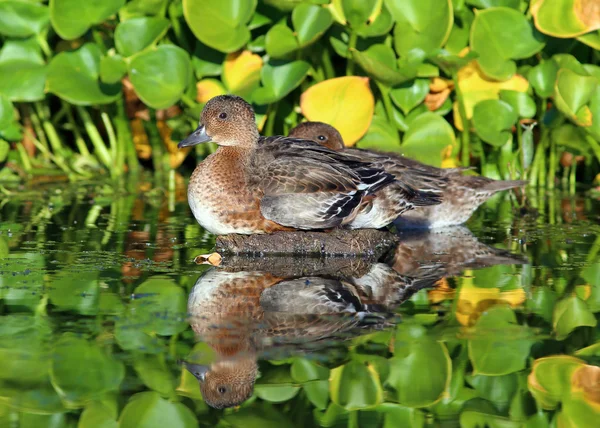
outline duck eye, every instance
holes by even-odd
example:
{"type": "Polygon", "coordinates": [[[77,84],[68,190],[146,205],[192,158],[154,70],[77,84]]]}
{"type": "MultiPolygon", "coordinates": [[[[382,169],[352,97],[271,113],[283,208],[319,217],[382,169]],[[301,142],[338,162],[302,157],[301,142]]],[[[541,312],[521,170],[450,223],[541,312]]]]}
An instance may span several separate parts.
{"type": "Polygon", "coordinates": [[[317,139],[320,141],[325,141],[327,139],[324,135],[320,135],[316,137],[318,138],[317,139]]]}
{"type": "Polygon", "coordinates": [[[227,390],[226,388],[221,386],[222,387],[218,387],[218,391],[220,394],[224,394],[228,391],[227,390]]]}
{"type": "Polygon", "coordinates": [[[227,118],[227,113],[223,112],[222,111],[219,115],[219,119],[222,119],[223,120],[227,118]]]}

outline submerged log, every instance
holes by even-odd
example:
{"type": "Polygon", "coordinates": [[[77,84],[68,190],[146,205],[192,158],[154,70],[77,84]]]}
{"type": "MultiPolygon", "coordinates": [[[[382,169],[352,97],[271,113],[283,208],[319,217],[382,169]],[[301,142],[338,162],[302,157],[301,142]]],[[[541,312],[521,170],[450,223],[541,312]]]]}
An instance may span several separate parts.
{"type": "Polygon", "coordinates": [[[216,244],[216,251],[223,254],[250,255],[256,256],[265,255],[296,255],[311,256],[366,257],[370,259],[376,259],[380,257],[398,242],[398,237],[391,232],[371,229],[350,230],[335,229],[329,232],[298,231],[294,232],[277,232],[272,234],[258,235],[226,235],[217,237],[216,244]]]}

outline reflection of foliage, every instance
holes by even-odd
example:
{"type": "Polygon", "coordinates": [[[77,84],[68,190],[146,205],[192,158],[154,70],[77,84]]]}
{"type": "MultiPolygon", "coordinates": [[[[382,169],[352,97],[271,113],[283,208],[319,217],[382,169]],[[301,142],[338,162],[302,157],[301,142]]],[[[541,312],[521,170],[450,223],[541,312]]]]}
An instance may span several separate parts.
{"type": "MultiPolygon", "coordinates": [[[[590,182],[600,160],[600,34],[600,13],[595,0],[207,0],[107,0],[102,2],[1,0],[0,5],[0,162],[8,161],[0,180],[17,180],[57,169],[71,180],[103,174],[115,177],[140,168],[139,161],[150,161],[160,183],[174,184],[167,171],[180,165],[190,150],[178,151],[172,144],[192,129],[204,103],[211,97],[225,92],[240,95],[255,104],[259,128],[266,134],[285,133],[303,118],[328,122],[338,128],[347,144],[399,152],[437,166],[479,165],[482,174],[494,178],[527,178],[536,186],[554,188],[557,174],[563,174],[562,185],[573,191],[577,181],[590,182]]],[[[198,148],[201,157],[211,148],[198,148]]]]}
{"type": "MultiPolygon", "coordinates": [[[[568,226],[565,233],[546,228],[532,230],[528,245],[533,267],[498,266],[465,272],[464,276],[447,279],[438,289],[420,291],[398,309],[402,321],[394,330],[365,334],[323,353],[262,361],[253,397],[237,409],[219,411],[209,408],[202,400],[196,379],[176,362],[197,354],[200,364],[211,360],[211,349],[204,343],[195,343],[191,329],[181,322],[186,310],[181,301],[203,269],[187,264],[196,254],[210,250],[210,241],[195,249],[189,247],[202,240],[195,228],[187,228],[181,220],[188,207],[182,200],[170,215],[155,198],[114,197],[108,189],[94,188],[94,205],[67,189],[51,198],[29,197],[32,203],[3,202],[0,212],[1,297],[0,354],[0,426],[9,426],[14,419],[37,426],[133,426],[254,426],[412,426],[449,422],[466,426],[572,426],[583,427],[598,419],[598,367],[600,348],[597,321],[600,310],[600,240],[579,233],[585,226],[568,226]],[[141,267],[136,275],[123,278],[122,266],[132,264],[141,267]]],[[[488,221],[506,221],[507,200],[496,199],[488,221]]],[[[551,220],[562,224],[561,214],[551,220]]]]}

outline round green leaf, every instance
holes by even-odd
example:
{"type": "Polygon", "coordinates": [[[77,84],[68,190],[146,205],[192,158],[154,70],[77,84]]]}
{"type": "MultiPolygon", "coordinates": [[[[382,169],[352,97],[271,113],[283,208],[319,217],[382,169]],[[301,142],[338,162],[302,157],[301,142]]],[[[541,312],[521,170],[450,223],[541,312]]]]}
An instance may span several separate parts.
{"type": "Polygon", "coordinates": [[[429,92],[429,79],[416,79],[410,82],[406,82],[394,88],[390,91],[390,96],[392,100],[402,111],[405,115],[418,105],[422,103],[429,92]]]}
{"type": "Polygon", "coordinates": [[[485,100],[476,104],[474,108],[472,121],[476,132],[483,141],[495,146],[501,146],[505,144],[512,135],[512,128],[518,119],[518,115],[508,103],[498,100],[485,100]]]}
{"type": "Polygon", "coordinates": [[[127,72],[127,64],[120,55],[115,55],[113,56],[106,56],[102,57],[100,64],[100,80],[105,83],[112,84],[119,82],[127,72]]]}
{"type": "Polygon", "coordinates": [[[269,402],[280,403],[287,401],[291,399],[297,395],[301,388],[299,387],[287,385],[271,385],[259,384],[255,386],[255,394],[261,399],[269,402]]]}
{"type": "Polygon", "coordinates": [[[107,406],[98,401],[94,401],[86,406],[80,417],[78,424],[78,428],[117,428],[118,424],[115,417],[107,406]]]}
{"type": "Polygon", "coordinates": [[[388,121],[387,117],[376,114],[373,118],[367,132],[357,143],[357,147],[363,149],[374,149],[382,151],[397,152],[401,149],[399,136],[397,131],[393,124],[388,121]]]}
{"type": "Polygon", "coordinates": [[[265,49],[270,56],[274,58],[282,57],[298,49],[299,46],[292,30],[285,25],[281,24],[273,26],[267,33],[265,40],[265,49]]]}
{"type": "Polygon", "coordinates": [[[263,86],[255,90],[253,94],[253,101],[258,104],[266,104],[276,102],[284,97],[302,83],[306,76],[310,68],[310,63],[303,61],[282,62],[280,61],[270,61],[261,68],[261,79],[263,86]]]}
{"type": "Polygon", "coordinates": [[[447,147],[455,145],[455,138],[454,131],[447,121],[435,113],[427,112],[420,115],[410,123],[409,131],[405,134],[401,147],[401,150],[404,155],[434,166],[440,166],[443,152],[447,147]]]}
{"type": "Polygon", "coordinates": [[[71,333],[64,333],[55,344],[52,355],[50,374],[52,384],[60,396],[71,405],[79,406],[91,399],[98,398],[107,392],[117,390],[123,379],[125,372],[123,364],[104,352],[96,343],[88,341],[71,333]]]}
{"type": "Polygon", "coordinates": [[[598,9],[594,9],[597,4],[597,0],[537,0],[530,8],[535,20],[536,27],[541,31],[554,37],[565,38],[570,38],[584,34],[593,30],[597,30],[600,26],[597,19],[598,9]]]}
{"type": "Polygon", "coordinates": [[[290,370],[291,375],[294,381],[301,383],[303,383],[315,380],[327,380],[329,376],[329,369],[321,366],[305,358],[297,357],[293,362],[290,370]]]}
{"type": "Polygon", "coordinates": [[[580,126],[588,126],[592,125],[592,113],[587,105],[591,98],[599,81],[594,77],[581,75],[576,73],[570,69],[563,68],[558,71],[555,86],[555,97],[556,107],[571,120],[580,126]]]}
{"type": "Polygon", "coordinates": [[[77,38],[83,35],[92,25],[101,23],[114,14],[125,4],[125,0],[90,0],[86,1],[74,0],[50,0],[50,17],[53,27],[59,36],[64,39],[69,40],[77,38]]]}
{"type": "Polygon", "coordinates": [[[512,8],[518,10],[521,2],[521,0],[465,0],[465,3],[475,7],[483,9],[487,8],[496,7],[507,7],[512,8]]]}
{"type": "Polygon", "coordinates": [[[39,34],[49,23],[49,12],[47,6],[30,2],[16,1],[2,1],[0,4],[0,34],[10,37],[27,37],[35,34],[39,34]]]}
{"type": "Polygon", "coordinates": [[[157,392],[162,396],[167,398],[174,397],[175,393],[176,381],[170,371],[166,366],[164,361],[156,355],[145,355],[141,354],[136,356],[133,362],[133,366],[141,381],[149,388],[157,392]]]}
{"type": "Polygon", "coordinates": [[[342,10],[347,22],[353,30],[360,28],[368,21],[377,4],[377,0],[341,0],[342,10]]]}
{"type": "Polygon", "coordinates": [[[381,11],[376,15],[374,20],[366,20],[358,27],[354,29],[359,36],[367,38],[368,37],[376,37],[388,34],[394,25],[394,18],[386,5],[382,2],[381,7],[381,11]]]}
{"type": "Polygon", "coordinates": [[[336,404],[348,410],[353,410],[362,409],[375,406],[379,404],[383,401],[383,390],[380,381],[379,376],[373,367],[354,361],[352,361],[344,365],[336,368],[331,371],[330,384],[330,392],[331,400],[336,404]]]}
{"type": "Polygon", "coordinates": [[[558,67],[556,63],[550,60],[551,61],[545,61],[530,69],[528,75],[528,79],[538,96],[545,98],[548,98],[553,95],[557,72],[558,72],[558,67]]]}
{"type": "Polygon", "coordinates": [[[392,48],[383,44],[376,44],[371,46],[365,51],[351,50],[352,57],[371,77],[387,86],[395,86],[414,78],[417,74],[418,68],[418,64],[406,64],[398,70],[397,59],[392,48]]]}
{"type": "Polygon", "coordinates": [[[390,361],[390,374],[387,382],[396,390],[396,394],[399,404],[409,407],[422,407],[431,405],[440,399],[449,385],[452,368],[452,364],[446,348],[443,344],[427,336],[427,332],[424,327],[416,325],[407,325],[398,327],[395,344],[394,356],[390,361]]]}
{"type": "Polygon", "coordinates": [[[576,296],[570,296],[561,300],[555,305],[552,324],[558,340],[563,340],[574,330],[579,327],[584,326],[594,327],[598,324],[594,315],[589,309],[585,301],[576,296]]]}
{"type": "Polygon", "coordinates": [[[44,99],[44,88],[46,80],[47,68],[42,58],[35,40],[10,40],[5,42],[4,46],[0,52],[0,93],[8,97],[11,101],[24,102],[38,101],[44,99]]]}
{"type": "Polygon", "coordinates": [[[124,427],[149,428],[162,428],[166,427],[175,428],[192,428],[198,426],[198,422],[193,412],[182,403],[168,401],[160,397],[159,393],[153,392],[141,392],[133,396],[129,401],[123,410],[119,418],[119,426],[124,427]]]}
{"type": "Polygon", "coordinates": [[[192,56],[192,65],[197,78],[199,80],[206,76],[217,76],[221,74],[222,70],[222,66],[226,55],[203,44],[199,41],[196,42],[196,47],[192,56]]]}
{"type": "Polygon", "coordinates": [[[60,310],[69,310],[74,311],[82,315],[93,315],[97,313],[99,297],[99,275],[98,271],[83,272],[80,270],[64,270],[56,275],[52,281],[53,285],[48,294],[52,303],[60,310]]]}
{"type": "Polygon", "coordinates": [[[188,0],[183,0],[183,9],[185,20],[196,37],[203,43],[222,52],[233,52],[243,47],[250,39],[250,31],[247,26],[256,8],[257,0],[249,0],[241,2],[237,0],[204,1],[188,0]]]}
{"type": "Polygon", "coordinates": [[[535,116],[536,112],[536,106],[535,102],[533,98],[527,94],[523,92],[510,90],[500,90],[499,95],[501,100],[509,104],[518,115],[519,117],[524,118],[531,118],[535,116]]]}
{"type": "Polygon", "coordinates": [[[128,20],[119,24],[115,30],[114,36],[115,40],[115,45],[118,52],[125,57],[131,56],[143,50],[164,36],[170,25],[166,18],[158,17],[141,17],[128,20]]]}
{"type": "Polygon", "coordinates": [[[301,47],[307,46],[320,38],[331,25],[333,21],[331,14],[328,9],[319,6],[306,4],[300,4],[293,9],[292,16],[292,23],[294,27],[297,40],[301,47]]]}
{"type": "Polygon", "coordinates": [[[48,66],[47,89],[48,91],[73,104],[82,105],[105,104],[114,101],[120,94],[120,85],[109,85],[99,82],[99,77],[101,53],[97,45],[89,43],[72,52],[61,52],[53,58],[48,66]]]}
{"type": "Polygon", "coordinates": [[[172,45],[162,45],[155,49],[135,56],[129,63],[129,77],[137,94],[144,103],[153,108],[160,109],[169,107],[179,100],[184,92],[190,79],[191,65],[187,52],[180,48],[172,45]],[[169,67],[164,66],[169,63],[169,67]]]}
{"type": "Polygon", "coordinates": [[[9,98],[4,95],[0,94],[0,128],[3,128],[11,124],[14,120],[14,109],[12,103],[9,98]]]}
{"type": "Polygon", "coordinates": [[[450,34],[453,23],[452,0],[384,0],[396,22],[394,33],[394,46],[400,56],[408,55],[410,51],[415,50],[421,51],[428,55],[443,46],[450,34]]]}
{"type": "Polygon", "coordinates": [[[535,31],[532,25],[521,12],[508,8],[501,7],[488,9],[478,12],[472,25],[470,38],[471,48],[479,54],[477,61],[484,73],[490,77],[500,80],[507,80],[516,73],[516,63],[512,60],[527,58],[540,51],[544,46],[541,35],[535,31]]]}

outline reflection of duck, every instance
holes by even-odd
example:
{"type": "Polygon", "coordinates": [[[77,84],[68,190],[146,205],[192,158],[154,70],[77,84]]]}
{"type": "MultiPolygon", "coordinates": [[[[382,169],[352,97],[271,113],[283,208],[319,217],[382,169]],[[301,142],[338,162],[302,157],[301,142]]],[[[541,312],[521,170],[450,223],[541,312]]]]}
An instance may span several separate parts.
{"type": "MultiPolygon", "coordinates": [[[[233,407],[251,396],[257,372],[257,357],[275,349],[301,350],[328,346],[333,341],[346,339],[366,330],[380,329],[390,325],[388,314],[399,304],[420,288],[432,285],[437,280],[424,274],[422,279],[405,278],[382,263],[369,266],[348,266],[348,260],[334,259],[317,269],[319,276],[311,275],[308,268],[297,265],[292,269],[284,258],[271,259],[271,264],[263,258],[257,262],[262,269],[267,268],[274,272],[243,270],[251,268],[251,259],[239,259],[239,266],[228,266],[210,269],[199,278],[190,295],[188,302],[191,325],[197,335],[215,350],[218,359],[209,366],[187,363],[188,370],[198,378],[204,400],[214,408],[233,407]],[[362,276],[337,277],[338,270],[347,274],[355,273],[362,276]]],[[[308,259],[307,264],[312,265],[319,262],[308,259]]]]}
{"type": "Polygon", "coordinates": [[[526,185],[527,181],[511,181],[493,180],[485,177],[462,175],[462,168],[442,169],[423,164],[417,161],[398,155],[367,150],[345,148],[343,140],[339,132],[331,126],[320,122],[305,122],[290,131],[290,137],[309,139],[331,149],[356,156],[382,169],[416,189],[428,188],[433,192],[441,194],[442,204],[415,207],[415,209],[405,212],[399,219],[400,226],[430,228],[461,224],[467,221],[473,212],[484,202],[497,192],[526,185]]]}

